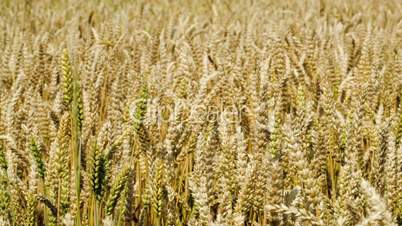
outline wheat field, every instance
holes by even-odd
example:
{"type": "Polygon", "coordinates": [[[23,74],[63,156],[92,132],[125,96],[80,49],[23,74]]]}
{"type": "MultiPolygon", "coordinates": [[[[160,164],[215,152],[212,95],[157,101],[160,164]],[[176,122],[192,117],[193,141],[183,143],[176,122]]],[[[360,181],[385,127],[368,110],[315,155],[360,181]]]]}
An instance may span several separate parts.
{"type": "Polygon", "coordinates": [[[87,0],[0,0],[0,226],[210,226],[345,226],[354,225],[377,226],[402,225],[402,2],[398,0],[168,0],[87,0]]]}

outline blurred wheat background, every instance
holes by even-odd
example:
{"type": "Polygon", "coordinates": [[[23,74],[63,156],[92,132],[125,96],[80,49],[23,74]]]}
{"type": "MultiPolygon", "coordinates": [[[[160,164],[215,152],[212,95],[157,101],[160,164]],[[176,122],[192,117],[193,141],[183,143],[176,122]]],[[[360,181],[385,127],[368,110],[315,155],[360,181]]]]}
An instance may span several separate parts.
{"type": "Polygon", "coordinates": [[[402,225],[402,2],[398,0],[302,0],[198,0],[135,0],[100,1],[56,0],[1,0],[0,9],[0,225],[64,226],[152,226],[215,226],[368,225],[375,226],[402,225]]]}

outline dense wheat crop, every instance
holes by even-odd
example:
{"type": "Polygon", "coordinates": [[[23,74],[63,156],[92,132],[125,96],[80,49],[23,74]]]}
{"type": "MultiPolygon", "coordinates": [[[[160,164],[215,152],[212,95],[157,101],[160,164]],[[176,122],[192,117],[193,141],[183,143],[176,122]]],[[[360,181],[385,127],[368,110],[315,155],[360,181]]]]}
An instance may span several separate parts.
{"type": "Polygon", "coordinates": [[[99,226],[197,226],[219,225],[223,226],[362,225],[402,225],[402,2],[398,0],[197,0],[119,0],[115,1],[43,0],[0,0],[0,225],[99,226]]]}

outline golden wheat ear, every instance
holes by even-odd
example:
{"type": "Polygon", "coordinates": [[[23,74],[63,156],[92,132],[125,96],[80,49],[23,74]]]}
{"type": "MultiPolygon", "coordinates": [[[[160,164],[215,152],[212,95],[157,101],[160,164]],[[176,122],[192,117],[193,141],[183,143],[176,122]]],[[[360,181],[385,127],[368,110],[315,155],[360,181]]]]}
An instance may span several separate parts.
{"type": "Polygon", "coordinates": [[[0,225],[99,226],[203,226],[355,225],[394,225],[402,222],[402,175],[402,105],[401,0],[373,1],[358,0],[272,1],[257,0],[209,1],[128,1],[20,1],[2,0],[0,4],[0,225]]]}

